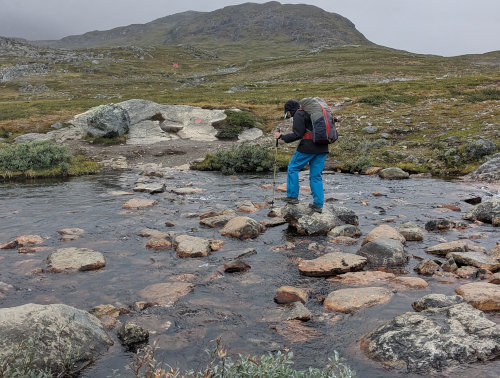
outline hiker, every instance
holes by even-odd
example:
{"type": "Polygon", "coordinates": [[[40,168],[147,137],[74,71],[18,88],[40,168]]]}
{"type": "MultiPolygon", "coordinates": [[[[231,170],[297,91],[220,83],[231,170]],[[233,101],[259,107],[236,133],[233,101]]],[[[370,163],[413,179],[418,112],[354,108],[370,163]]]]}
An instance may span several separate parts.
{"type": "Polygon", "coordinates": [[[308,206],[318,213],[322,212],[324,201],[324,194],[322,177],[322,173],[328,152],[328,144],[318,144],[312,141],[312,122],[309,114],[301,109],[298,101],[294,100],[290,100],[285,103],[284,109],[285,111],[285,119],[293,117],[293,124],[292,133],[283,135],[278,131],[275,132],[275,138],[283,140],[287,144],[301,139],[296,150],[289,163],[287,171],[287,197],[282,200],[289,204],[298,204],[299,188],[299,173],[304,166],[309,163],[310,179],[310,186],[312,193],[313,203],[308,206]]]}

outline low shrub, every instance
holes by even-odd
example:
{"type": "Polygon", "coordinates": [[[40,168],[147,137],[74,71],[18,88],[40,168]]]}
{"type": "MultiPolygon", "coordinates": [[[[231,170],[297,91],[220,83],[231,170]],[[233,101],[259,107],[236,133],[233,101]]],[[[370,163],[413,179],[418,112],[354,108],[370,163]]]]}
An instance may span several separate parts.
{"type": "Polygon", "coordinates": [[[382,104],[387,100],[385,96],[377,95],[371,95],[373,96],[368,96],[360,98],[358,101],[358,102],[363,103],[374,106],[377,106],[382,104]]]}
{"type": "Polygon", "coordinates": [[[103,145],[110,145],[125,144],[127,139],[127,134],[123,134],[123,135],[110,138],[100,137],[93,137],[89,135],[85,135],[84,139],[90,143],[94,144],[103,145]]]}
{"type": "Polygon", "coordinates": [[[472,93],[468,93],[465,98],[466,101],[474,103],[477,102],[481,102],[491,100],[500,100],[500,90],[496,89],[485,89],[472,93]]]}
{"type": "Polygon", "coordinates": [[[0,377],[5,378],[23,377],[24,378],[55,378],[72,377],[77,376],[81,367],[78,366],[81,359],[80,353],[80,349],[63,340],[61,337],[67,330],[67,325],[74,320],[74,317],[70,317],[65,325],[56,325],[55,334],[57,341],[53,352],[57,362],[44,360],[44,355],[43,351],[47,348],[46,342],[39,333],[33,334],[13,346],[9,353],[0,362],[0,377]],[[53,370],[47,366],[51,364],[57,367],[53,370]]]}
{"type": "Polygon", "coordinates": [[[220,171],[224,174],[232,174],[246,172],[253,173],[269,171],[273,169],[274,157],[271,150],[257,145],[242,144],[227,150],[220,150],[213,154],[207,154],[203,161],[192,164],[191,168],[197,170],[216,171],[220,171]]]}
{"type": "Polygon", "coordinates": [[[277,378],[350,378],[355,376],[355,372],[344,361],[335,350],[333,358],[329,358],[327,365],[321,369],[311,367],[307,370],[293,370],[293,353],[288,351],[284,353],[280,351],[259,356],[240,356],[235,360],[227,356],[226,350],[221,346],[220,339],[216,339],[216,347],[211,351],[207,350],[210,360],[203,370],[197,372],[191,371],[184,373],[156,360],[155,353],[158,345],[149,346],[139,351],[129,369],[136,377],[145,378],[153,377],[170,378],[184,377],[203,378],[207,377],[216,378],[235,378],[246,377],[277,378]]]}
{"type": "Polygon", "coordinates": [[[68,148],[48,141],[36,141],[32,142],[4,146],[0,151],[0,171],[4,171],[23,172],[29,170],[40,170],[58,167],[67,172],[72,161],[72,156],[68,148]]]}
{"type": "Polygon", "coordinates": [[[244,111],[226,110],[225,113],[227,117],[223,120],[212,125],[218,130],[216,137],[220,139],[237,139],[238,135],[246,128],[250,128],[255,127],[256,121],[253,115],[249,111],[244,111]]]}
{"type": "Polygon", "coordinates": [[[365,155],[363,155],[356,158],[348,160],[345,164],[344,170],[345,169],[348,173],[362,172],[369,168],[371,166],[371,162],[369,157],[365,155]]]}
{"type": "Polygon", "coordinates": [[[157,121],[161,122],[165,121],[165,119],[162,113],[160,112],[156,113],[149,119],[153,121],[157,121]]]}
{"type": "Polygon", "coordinates": [[[392,95],[388,96],[384,95],[375,95],[363,97],[357,101],[361,103],[365,103],[369,105],[376,106],[380,105],[388,101],[393,101],[393,102],[409,104],[413,105],[417,103],[421,99],[417,96],[415,96],[404,94],[400,95],[392,95]]]}
{"type": "Polygon", "coordinates": [[[63,146],[47,141],[39,141],[12,145],[4,144],[0,146],[0,179],[12,179],[39,178],[69,176],[73,176],[96,173],[99,168],[97,163],[90,160],[85,156],[82,155],[72,156],[67,146],[63,146]]]}

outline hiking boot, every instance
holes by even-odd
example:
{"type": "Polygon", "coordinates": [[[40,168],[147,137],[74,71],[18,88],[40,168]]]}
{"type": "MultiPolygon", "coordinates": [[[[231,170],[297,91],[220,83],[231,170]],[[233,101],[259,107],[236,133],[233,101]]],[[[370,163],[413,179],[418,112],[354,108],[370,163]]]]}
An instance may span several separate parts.
{"type": "Polygon", "coordinates": [[[322,213],[322,208],[319,207],[313,204],[309,204],[309,208],[311,208],[314,212],[321,213],[322,213]]]}
{"type": "Polygon", "coordinates": [[[288,204],[298,204],[299,202],[298,198],[290,197],[289,197],[282,198],[283,201],[288,204]]]}

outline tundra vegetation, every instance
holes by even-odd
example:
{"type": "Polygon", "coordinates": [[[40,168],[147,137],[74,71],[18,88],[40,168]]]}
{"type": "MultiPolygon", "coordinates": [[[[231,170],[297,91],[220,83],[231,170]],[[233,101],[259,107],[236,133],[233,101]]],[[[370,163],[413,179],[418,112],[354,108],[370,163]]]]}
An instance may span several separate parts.
{"type": "MultiPolygon", "coordinates": [[[[182,46],[156,46],[138,50],[130,48],[100,48],[80,50],[81,54],[90,54],[97,59],[51,62],[48,73],[20,77],[0,84],[0,137],[4,138],[4,144],[25,133],[49,131],[55,122],[65,123],[73,116],[97,105],[137,98],[168,104],[185,104],[209,108],[244,109],[242,113],[227,110],[228,118],[219,128],[219,137],[233,139],[236,132],[253,124],[269,133],[281,119],[283,103],[288,99],[318,96],[325,98],[330,105],[340,105],[335,115],[340,119],[340,139],[331,150],[330,160],[335,162],[337,169],[348,172],[361,171],[369,166],[397,166],[412,172],[428,172],[438,175],[464,175],[484,162],[485,156],[498,151],[498,146],[484,154],[470,152],[479,141],[488,140],[500,146],[499,115],[500,94],[498,66],[500,52],[446,58],[371,46],[350,46],[311,50],[272,50],[258,41],[243,48],[238,45],[221,45],[211,54],[200,54],[198,49],[188,49],[182,46]],[[369,134],[364,130],[373,125],[377,131],[369,134]],[[44,88],[38,91],[25,88],[44,88]]],[[[6,54],[0,62],[0,69],[16,64],[19,58],[6,54]]],[[[279,153],[290,157],[293,146],[282,146],[279,153]]],[[[39,62],[44,63],[44,55],[40,54],[39,62]]]]}

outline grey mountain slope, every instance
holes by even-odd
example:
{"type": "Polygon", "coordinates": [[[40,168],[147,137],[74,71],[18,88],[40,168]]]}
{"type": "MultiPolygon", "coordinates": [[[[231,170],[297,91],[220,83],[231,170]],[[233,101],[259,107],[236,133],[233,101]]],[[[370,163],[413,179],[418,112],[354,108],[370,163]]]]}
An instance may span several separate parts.
{"type": "Polygon", "coordinates": [[[104,31],[94,31],[75,36],[69,36],[57,41],[37,41],[37,45],[65,48],[86,48],[93,47],[135,45],[144,46],[182,44],[225,43],[245,44],[255,42],[279,42],[312,47],[348,45],[373,45],[355,27],[353,23],[346,18],[334,13],[327,12],[315,6],[301,4],[297,5],[283,4],[274,1],[262,4],[248,3],[227,7],[211,12],[197,12],[191,11],[160,18],[146,24],[135,24],[104,31]]]}

